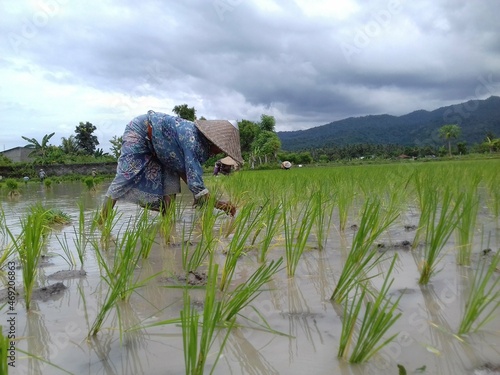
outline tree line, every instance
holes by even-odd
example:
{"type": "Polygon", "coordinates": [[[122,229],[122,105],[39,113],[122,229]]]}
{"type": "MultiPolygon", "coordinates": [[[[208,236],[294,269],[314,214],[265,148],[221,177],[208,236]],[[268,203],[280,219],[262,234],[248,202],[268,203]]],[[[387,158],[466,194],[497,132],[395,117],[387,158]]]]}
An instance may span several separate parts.
{"type": "MultiPolygon", "coordinates": [[[[286,159],[294,164],[326,163],[334,161],[364,158],[378,158],[387,159],[401,157],[421,158],[457,154],[496,152],[500,152],[500,139],[490,132],[487,133],[483,142],[469,148],[466,142],[452,143],[461,136],[461,128],[455,124],[445,124],[439,130],[439,135],[445,143],[440,147],[427,145],[423,146],[405,146],[394,144],[348,144],[340,146],[336,145],[306,149],[296,152],[282,151],[282,144],[275,130],[276,121],[273,116],[262,114],[259,121],[241,120],[237,121],[240,137],[242,155],[247,164],[247,168],[259,168],[274,167],[286,159]]],[[[115,161],[120,155],[122,136],[114,136],[110,141],[110,153],[104,152],[103,148],[98,148],[99,140],[94,134],[96,126],[89,122],[80,122],[71,136],[62,138],[59,147],[48,143],[55,133],[46,134],[41,141],[23,136],[21,137],[29,143],[25,146],[32,149],[30,156],[35,164],[58,164],[115,161]]],[[[193,121],[197,119],[196,108],[183,104],[174,106],[172,112],[184,119],[193,121]]],[[[10,164],[9,159],[0,157],[0,164],[10,164]]],[[[206,162],[207,166],[212,164],[221,156],[217,156],[206,162]]],[[[202,115],[201,120],[206,120],[202,115]]]]}
{"type": "MultiPolygon", "coordinates": [[[[496,138],[492,132],[487,132],[483,142],[469,146],[466,142],[460,140],[461,130],[460,126],[453,124],[445,124],[439,130],[439,136],[444,142],[442,146],[434,146],[430,145],[416,146],[392,144],[378,144],[362,143],[348,144],[340,146],[334,145],[327,147],[313,148],[309,149],[311,157],[315,162],[324,163],[335,161],[368,158],[386,159],[407,158],[428,158],[457,155],[463,155],[471,153],[491,153],[500,152],[500,138],[496,138]]],[[[304,154],[304,152],[298,153],[288,153],[281,156],[293,162],[294,156],[304,154]]]]}
{"type": "Polygon", "coordinates": [[[116,136],[111,140],[112,146],[111,148],[113,156],[106,152],[101,148],[98,149],[99,141],[94,132],[97,128],[90,122],[81,122],[76,127],[73,135],[61,138],[61,144],[57,146],[49,143],[50,139],[55,135],[55,132],[44,135],[41,141],[25,136],[21,138],[28,142],[24,147],[32,149],[29,155],[33,163],[42,165],[49,164],[83,163],[101,161],[114,161],[119,155],[119,150],[121,146],[121,142],[116,136]]]}

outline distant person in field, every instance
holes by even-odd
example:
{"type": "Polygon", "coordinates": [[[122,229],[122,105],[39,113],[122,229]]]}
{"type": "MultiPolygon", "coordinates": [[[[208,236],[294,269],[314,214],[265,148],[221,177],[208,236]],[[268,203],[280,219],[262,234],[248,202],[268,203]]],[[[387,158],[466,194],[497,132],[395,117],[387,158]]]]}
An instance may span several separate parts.
{"type": "Polygon", "coordinates": [[[292,165],[291,162],[287,161],[283,161],[281,165],[281,169],[289,170],[290,169],[292,165]]]}
{"type": "Polygon", "coordinates": [[[43,182],[46,177],[46,172],[42,169],[40,169],[39,172],[39,177],[41,182],[43,182]]]}
{"type": "Polygon", "coordinates": [[[219,174],[221,170],[222,164],[220,161],[217,161],[215,164],[214,168],[213,175],[216,176],[219,174]]]}
{"type": "MultiPolygon", "coordinates": [[[[125,128],[121,153],[118,162],[116,175],[108,189],[100,218],[105,218],[118,200],[127,200],[160,212],[164,214],[177,194],[181,192],[180,179],[184,180],[194,197],[195,205],[203,204],[209,197],[209,192],[204,183],[202,163],[221,152],[229,155],[239,163],[244,163],[241,155],[239,130],[226,120],[198,120],[194,122],[159,112],[149,111],[148,113],[135,117],[125,128]]],[[[232,216],[236,214],[236,207],[230,202],[216,201],[215,207],[232,216]]]]}

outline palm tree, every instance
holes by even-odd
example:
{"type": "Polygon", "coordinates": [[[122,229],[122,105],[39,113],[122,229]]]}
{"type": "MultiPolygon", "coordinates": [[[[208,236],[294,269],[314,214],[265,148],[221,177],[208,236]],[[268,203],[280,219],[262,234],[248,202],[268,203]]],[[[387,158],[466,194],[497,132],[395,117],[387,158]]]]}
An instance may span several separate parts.
{"type": "Polygon", "coordinates": [[[48,142],[50,138],[56,133],[54,132],[50,134],[46,134],[43,138],[41,143],[40,143],[34,138],[28,138],[24,136],[21,137],[28,142],[30,143],[24,147],[35,149],[30,153],[30,156],[35,155],[39,155],[42,159],[45,157],[48,147],[48,142]]]}
{"type": "Polygon", "coordinates": [[[455,139],[459,137],[461,133],[461,129],[458,125],[454,124],[449,124],[442,126],[439,130],[439,137],[444,139],[448,141],[448,147],[449,155],[451,158],[451,139],[455,139]]]}
{"type": "Polygon", "coordinates": [[[77,142],[74,136],[72,135],[67,138],[63,137],[61,139],[61,149],[67,154],[76,154],[78,151],[78,147],[77,142]]]}
{"type": "Polygon", "coordinates": [[[196,119],[196,111],[194,107],[190,107],[189,108],[187,104],[183,104],[181,105],[177,105],[171,110],[180,117],[186,120],[193,121],[197,120],[196,119]]]}
{"type": "Polygon", "coordinates": [[[500,138],[495,138],[495,135],[491,132],[487,132],[484,143],[483,144],[487,147],[488,147],[490,153],[494,153],[492,152],[499,148],[500,144],[500,138]]]}
{"type": "Polygon", "coordinates": [[[120,157],[121,153],[121,147],[123,142],[123,138],[122,136],[118,137],[116,135],[109,141],[112,145],[111,150],[113,156],[117,159],[120,157]]]}

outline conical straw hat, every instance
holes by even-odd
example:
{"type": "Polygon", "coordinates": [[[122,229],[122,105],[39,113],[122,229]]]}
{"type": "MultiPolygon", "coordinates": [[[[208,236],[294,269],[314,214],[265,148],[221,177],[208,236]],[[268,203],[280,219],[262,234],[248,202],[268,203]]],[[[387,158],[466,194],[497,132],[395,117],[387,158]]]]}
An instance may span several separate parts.
{"type": "Polygon", "coordinates": [[[195,120],[195,125],[206,138],[217,146],[221,150],[240,164],[243,164],[243,159],[241,155],[241,148],[240,143],[239,130],[228,121],[226,120],[195,120]]]}

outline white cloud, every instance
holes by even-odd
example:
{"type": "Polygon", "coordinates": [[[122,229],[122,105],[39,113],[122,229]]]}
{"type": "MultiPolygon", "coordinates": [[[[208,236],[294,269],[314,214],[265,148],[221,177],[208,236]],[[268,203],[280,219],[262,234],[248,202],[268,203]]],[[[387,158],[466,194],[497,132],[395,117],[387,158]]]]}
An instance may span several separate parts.
{"type": "Polygon", "coordinates": [[[337,19],[341,20],[346,19],[360,10],[360,6],[356,1],[348,0],[295,0],[295,3],[299,6],[306,17],[313,18],[327,18],[335,20],[337,19]]]}
{"type": "Polygon", "coordinates": [[[442,0],[412,2],[408,0],[376,0],[368,3],[357,0],[298,0],[294,2],[225,0],[218,1],[192,0],[188,2],[145,0],[139,4],[128,0],[74,2],[66,0],[1,1],[0,46],[3,52],[0,62],[0,145],[9,148],[23,144],[21,134],[37,138],[55,130],[54,142],[71,135],[80,121],[88,121],[97,126],[101,147],[106,148],[108,139],[123,132],[124,126],[133,117],[152,109],[169,113],[175,105],[185,103],[196,108],[199,117],[258,121],[263,113],[275,116],[278,130],[304,129],[347,117],[375,113],[399,114],[422,108],[430,109],[473,97],[480,77],[492,76],[487,94],[498,93],[500,54],[498,13],[500,5],[496,0],[477,2],[442,0]]]}

